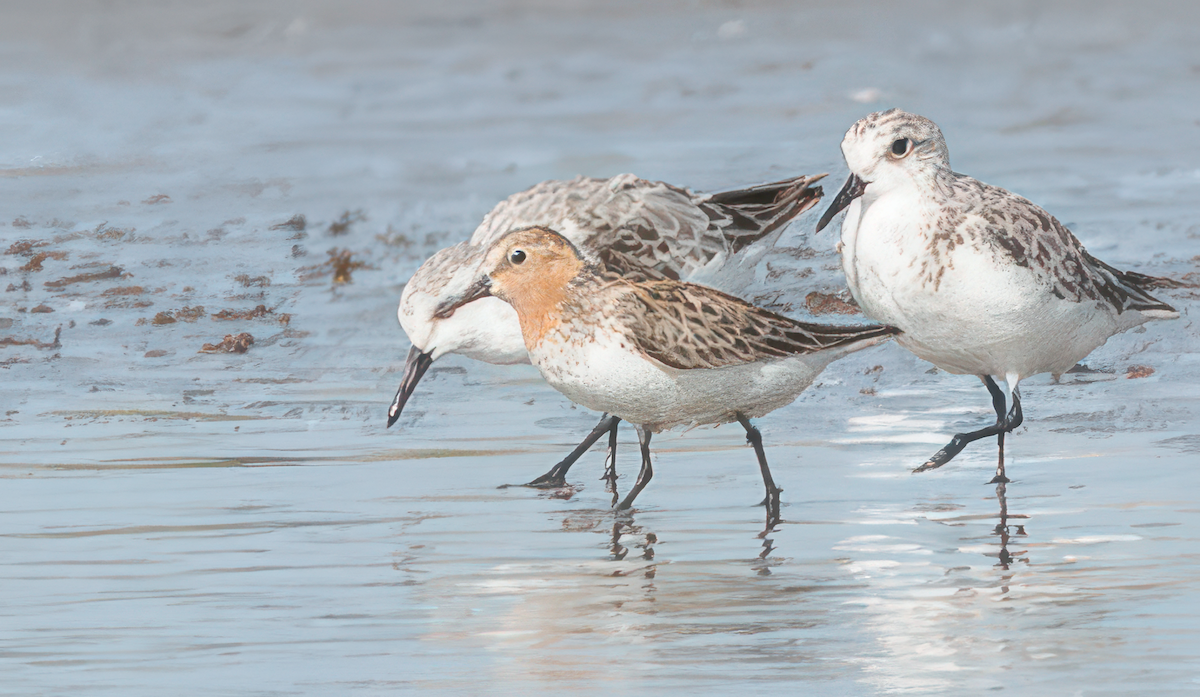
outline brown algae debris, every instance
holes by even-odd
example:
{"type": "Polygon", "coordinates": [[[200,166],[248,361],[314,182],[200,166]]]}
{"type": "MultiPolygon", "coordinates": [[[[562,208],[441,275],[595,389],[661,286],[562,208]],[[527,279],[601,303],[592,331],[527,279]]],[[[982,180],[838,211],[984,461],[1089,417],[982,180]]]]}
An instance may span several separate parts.
{"type": "Polygon", "coordinates": [[[348,210],[344,212],[338,219],[329,225],[327,232],[333,236],[337,236],[346,234],[353,223],[365,221],[367,219],[364,213],[360,208],[352,212],[348,210]]]}
{"type": "Polygon", "coordinates": [[[21,271],[34,272],[43,270],[42,264],[46,259],[65,260],[68,253],[60,251],[50,251],[52,252],[43,251],[33,255],[27,263],[20,268],[21,271]]]}
{"type": "Polygon", "coordinates": [[[33,251],[37,248],[48,245],[47,241],[31,240],[18,240],[9,246],[4,255],[17,255],[26,257],[30,260],[20,267],[19,271],[30,272],[43,271],[43,262],[48,259],[65,260],[68,256],[67,252],[61,251],[33,251]]]}
{"type": "Polygon", "coordinates": [[[44,286],[51,289],[59,289],[77,283],[88,282],[120,278],[125,275],[124,270],[120,267],[114,265],[104,270],[91,273],[86,273],[68,277],[53,281],[44,282],[44,286]]]}
{"type": "Polygon", "coordinates": [[[237,335],[226,335],[222,341],[218,344],[211,344],[207,343],[202,346],[199,352],[208,353],[245,353],[254,342],[254,338],[248,333],[241,333],[237,335]]]}
{"type": "Polygon", "coordinates": [[[246,274],[242,274],[234,277],[234,280],[246,288],[255,287],[267,287],[271,285],[270,277],[264,276],[260,276],[252,277],[246,274]]]}
{"type": "Polygon", "coordinates": [[[304,214],[296,214],[291,218],[284,222],[270,226],[269,230],[278,230],[298,232],[304,231],[307,226],[307,220],[304,214]]]}
{"type": "Polygon", "coordinates": [[[174,316],[178,320],[190,323],[202,318],[206,313],[204,306],[198,306],[191,307],[184,307],[174,312],[174,316]]]}
{"type": "Polygon", "coordinates": [[[861,312],[853,300],[844,300],[836,295],[812,291],[805,298],[805,304],[809,311],[816,315],[829,314],[860,314],[861,312]]]}
{"type": "Polygon", "coordinates": [[[173,324],[178,321],[182,321],[192,323],[202,318],[206,314],[204,306],[184,307],[182,309],[157,313],[151,321],[145,318],[141,318],[137,321],[136,325],[140,326],[148,323],[154,325],[162,325],[173,324]]]}
{"type": "Polygon", "coordinates": [[[10,337],[0,337],[0,347],[15,346],[30,346],[40,349],[54,349],[61,348],[60,337],[62,326],[56,327],[54,338],[52,342],[42,342],[35,339],[17,339],[10,337]]]}
{"type": "Polygon", "coordinates": [[[147,291],[141,286],[119,286],[102,291],[101,296],[108,298],[105,305],[106,308],[141,308],[150,307],[153,303],[148,300],[135,298],[147,291]]]}
{"type": "Polygon", "coordinates": [[[308,272],[301,275],[301,281],[307,281],[320,277],[332,271],[334,284],[343,284],[352,282],[352,272],[359,269],[370,269],[374,268],[366,262],[353,260],[353,253],[348,249],[331,248],[327,253],[330,259],[318,265],[300,268],[301,272],[308,272]]]}
{"type": "MultiPolygon", "coordinates": [[[[32,250],[37,247],[47,246],[48,242],[31,240],[18,240],[11,245],[5,252],[6,255],[15,255],[30,256],[33,254],[32,250]]],[[[12,222],[14,226],[20,227],[19,220],[12,222]]]]}
{"type": "Polygon", "coordinates": [[[105,290],[100,294],[103,296],[115,296],[138,295],[143,294],[146,290],[141,286],[119,286],[105,290]]]}
{"type": "Polygon", "coordinates": [[[268,308],[264,305],[260,304],[251,310],[245,310],[237,311],[230,309],[223,310],[212,315],[212,319],[217,321],[240,320],[248,320],[272,317],[281,324],[286,325],[290,323],[290,314],[285,313],[277,315],[273,310],[268,308]]]}

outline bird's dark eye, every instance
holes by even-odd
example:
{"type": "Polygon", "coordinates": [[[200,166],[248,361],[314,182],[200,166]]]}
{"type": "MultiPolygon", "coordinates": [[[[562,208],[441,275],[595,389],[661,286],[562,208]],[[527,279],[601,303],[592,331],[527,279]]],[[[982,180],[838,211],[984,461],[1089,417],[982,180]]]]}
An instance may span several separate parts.
{"type": "Polygon", "coordinates": [[[512,264],[519,265],[523,263],[526,259],[526,253],[523,251],[518,249],[511,252],[509,257],[512,264]]]}
{"type": "Polygon", "coordinates": [[[912,141],[907,138],[901,138],[893,142],[891,149],[892,154],[899,156],[903,156],[907,154],[911,147],[912,141]]]}

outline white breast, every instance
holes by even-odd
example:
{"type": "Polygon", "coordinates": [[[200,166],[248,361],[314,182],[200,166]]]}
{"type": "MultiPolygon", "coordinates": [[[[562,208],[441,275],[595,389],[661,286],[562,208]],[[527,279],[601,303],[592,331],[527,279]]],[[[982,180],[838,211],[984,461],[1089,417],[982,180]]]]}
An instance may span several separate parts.
{"type": "Polygon", "coordinates": [[[614,334],[603,334],[590,341],[561,341],[548,337],[530,355],[549,384],[573,401],[594,410],[610,413],[656,432],[680,425],[720,424],[735,421],[738,411],[753,419],[793,402],[831,361],[849,352],[885,339],[871,340],[852,346],[782,359],[713,369],[678,370],[649,359],[631,348],[621,346],[621,338],[614,334]]]}
{"type": "Polygon", "coordinates": [[[851,203],[842,227],[843,265],[850,290],[867,315],[881,322],[902,328],[911,323],[910,314],[932,300],[920,287],[921,262],[927,246],[920,228],[923,221],[919,211],[909,204],[911,198],[894,194],[876,197],[869,192],[851,203]]]}
{"type": "Polygon", "coordinates": [[[1057,297],[1034,274],[976,238],[955,233],[969,228],[973,220],[961,221],[946,237],[943,211],[913,192],[895,191],[873,198],[864,195],[860,209],[847,216],[843,226],[843,264],[852,293],[869,317],[904,330],[897,341],[920,357],[950,372],[980,375],[1032,374],[1065,371],[1118,331],[1116,319],[1108,307],[1096,301],[1072,302],[1057,297]]]}

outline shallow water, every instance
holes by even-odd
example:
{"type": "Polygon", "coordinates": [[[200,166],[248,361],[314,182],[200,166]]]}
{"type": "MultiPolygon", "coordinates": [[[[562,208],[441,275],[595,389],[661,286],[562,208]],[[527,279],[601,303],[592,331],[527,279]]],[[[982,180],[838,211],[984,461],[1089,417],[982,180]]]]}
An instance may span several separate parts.
{"type": "MultiPolygon", "coordinates": [[[[627,172],[708,190],[824,170],[834,190],[845,176],[837,144],[845,128],[869,111],[896,105],[935,118],[946,133],[956,168],[1038,200],[1072,228],[1094,254],[1123,268],[1196,278],[1200,54],[1191,5],[1026,4],[998,9],[874,6],[686,3],[590,7],[524,3],[425,7],[311,2],[11,9],[0,35],[3,124],[0,307],[0,596],[0,692],[18,694],[612,693],[978,694],[1183,694],[1200,690],[1200,496],[1195,465],[1200,448],[1200,360],[1194,289],[1163,291],[1184,317],[1117,336],[1085,361],[1095,372],[1022,383],[1027,422],[1008,442],[1011,485],[989,486],[995,446],[981,442],[938,472],[908,474],[954,433],[988,421],[987,393],[975,380],[938,373],[892,344],[836,362],[798,402],[759,421],[784,502],[784,525],[762,539],[761,479],[738,427],[656,435],[656,475],[630,516],[611,513],[598,449],[576,465],[568,492],[496,487],[542,474],[596,422],[545,386],[534,371],[445,358],[431,370],[396,428],[383,428],[408,345],[393,316],[403,282],[433,250],[464,237],[496,201],[542,179],[627,172]],[[245,354],[199,352],[241,332],[255,339],[245,354]]],[[[799,315],[807,292],[841,287],[832,237],[810,235],[819,208],[790,229],[760,271],[754,297],[799,315]]],[[[636,440],[624,429],[618,463],[623,491],[635,474],[636,440]]]]}

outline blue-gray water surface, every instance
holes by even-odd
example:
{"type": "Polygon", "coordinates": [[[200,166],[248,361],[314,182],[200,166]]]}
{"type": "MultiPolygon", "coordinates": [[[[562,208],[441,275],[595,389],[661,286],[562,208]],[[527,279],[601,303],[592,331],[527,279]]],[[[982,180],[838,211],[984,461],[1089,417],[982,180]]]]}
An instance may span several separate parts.
{"type": "MultiPolygon", "coordinates": [[[[736,425],[656,436],[656,476],[630,515],[612,513],[599,448],[577,463],[566,491],[497,488],[542,474],[593,426],[598,415],[570,405],[527,366],[491,366],[451,357],[436,362],[395,428],[384,424],[409,345],[394,316],[404,281],[436,249],[466,237],[494,203],[543,179],[632,173],[706,191],[825,171],[827,194],[846,176],[838,146],[845,128],[870,111],[896,106],[934,118],[946,134],[955,168],[1034,199],[1068,224],[1095,255],[1119,267],[1196,282],[1200,276],[1200,47],[1191,3],[1034,3],[948,7],[933,3],[419,3],[228,1],[208,3],[6,4],[0,45],[0,492],[0,693],[17,695],[646,694],[1178,695],[1200,692],[1200,347],[1194,288],[1160,291],[1183,315],[1114,337],[1058,384],[1043,375],[1022,383],[1026,422],[1008,441],[1010,485],[990,485],[996,446],[981,441],[939,471],[909,474],[954,433],[988,423],[991,403],[977,379],[940,373],[893,344],[838,361],[797,402],[758,421],[784,502],[782,526],[764,537],[759,470],[736,425]]],[[[802,318],[807,294],[842,290],[835,231],[812,234],[819,207],[793,224],[761,266],[751,297],[802,318]]],[[[636,438],[623,429],[617,465],[625,491],[636,473],[636,438]]]]}

